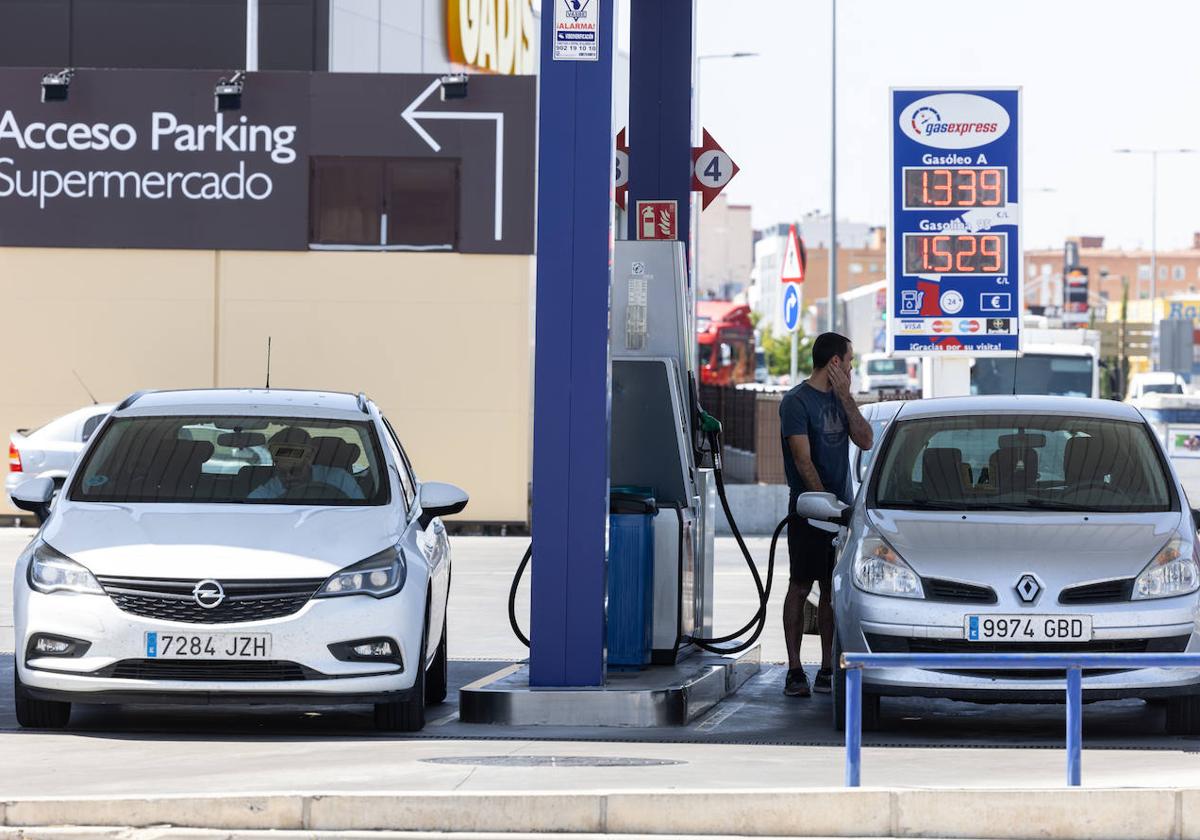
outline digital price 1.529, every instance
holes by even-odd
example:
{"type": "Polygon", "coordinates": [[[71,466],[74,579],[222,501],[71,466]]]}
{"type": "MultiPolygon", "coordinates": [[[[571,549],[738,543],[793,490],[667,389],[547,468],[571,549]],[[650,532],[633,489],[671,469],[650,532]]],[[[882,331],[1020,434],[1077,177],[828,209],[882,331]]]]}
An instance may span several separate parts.
{"type": "Polygon", "coordinates": [[[923,233],[919,234],[904,234],[904,273],[911,275],[1002,275],[1007,273],[1006,254],[1007,237],[1005,233],[923,233]]]}

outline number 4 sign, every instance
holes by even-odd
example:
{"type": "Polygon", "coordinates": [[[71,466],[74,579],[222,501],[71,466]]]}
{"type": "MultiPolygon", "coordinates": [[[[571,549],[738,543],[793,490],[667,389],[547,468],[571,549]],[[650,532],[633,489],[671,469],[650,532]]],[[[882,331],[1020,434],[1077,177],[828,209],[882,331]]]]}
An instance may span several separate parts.
{"type": "Polygon", "coordinates": [[[702,147],[692,149],[693,171],[692,190],[702,192],[702,209],[706,209],[709,205],[740,170],[734,161],[712,137],[707,130],[704,130],[702,147]]]}

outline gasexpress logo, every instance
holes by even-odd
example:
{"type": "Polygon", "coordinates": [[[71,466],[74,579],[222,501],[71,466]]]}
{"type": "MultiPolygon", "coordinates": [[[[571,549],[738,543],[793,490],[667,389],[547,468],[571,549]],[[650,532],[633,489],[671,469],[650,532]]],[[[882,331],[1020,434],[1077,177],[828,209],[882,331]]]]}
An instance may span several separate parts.
{"type": "Polygon", "coordinates": [[[973,148],[991,143],[1004,135],[1009,128],[1010,119],[1006,110],[995,101],[975,94],[953,93],[928,96],[913,102],[904,109],[899,118],[900,129],[910,138],[924,145],[947,149],[973,148]]]}

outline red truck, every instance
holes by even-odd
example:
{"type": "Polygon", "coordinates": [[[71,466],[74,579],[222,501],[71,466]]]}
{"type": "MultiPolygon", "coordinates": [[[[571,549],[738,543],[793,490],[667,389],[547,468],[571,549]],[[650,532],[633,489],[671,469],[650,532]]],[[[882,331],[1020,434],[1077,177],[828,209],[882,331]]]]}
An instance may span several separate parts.
{"type": "Polygon", "coordinates": [[[698,357],[701,384],[720,385],[733,385],[755,381],[755,346],[754,329],[748,305],[726,301],[702,300],[697,302],[698,357]]]}

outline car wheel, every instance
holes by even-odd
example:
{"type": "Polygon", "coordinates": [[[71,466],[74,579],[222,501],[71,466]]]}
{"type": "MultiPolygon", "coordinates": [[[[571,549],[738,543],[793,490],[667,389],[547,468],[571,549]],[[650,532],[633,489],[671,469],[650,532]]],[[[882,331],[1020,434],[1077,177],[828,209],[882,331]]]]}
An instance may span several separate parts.
{"type": "Polygon", "coordinates": [[[1173,735],[1200,735],[1200,695],[1186,695],[1175,697],[1168,697],[1166,704],[1166,733],[1173,735]]]}
{"type": "Polygon", "coordinates": [[[427,705],[436,705],[444,702],[448,692],[448,678],[447,623],[444,619],[441,637],[435,657],[426,674],[425,697],[427,705]]]}
{"type": "Polygon", "coordinates": [[[422,730],[425,724],[426,674],[424,660],[428,631],[428,622],[426,622],[417,659],[417,677],[406,698],[402,700],[376,704],[374,711],[376,729],[383,731],[418,732],[422,730]]]}
{"type": "Polygon", "coordinates": [[[66,728],[71,714],[71,702],[40,700],[27,695],[17,673],[14,668],[14,693],[16,717],[20,726],[28,728],[55,729],[66,728]]]}
{"type": "MultiPolygon", "coordinates": [[[[831,697],[833,706],[832,711],[834,730],[840,732],[845,731],[846,723],[845,705],[846,691],[846,674],[840,663],[842,651],[838,637],[835,633],[833,644],[833,673],[831,697]]],[[[861,701],[862,731],[874,731],[880,729],[881,707],[881,696],[863,690],[861,701]]]]}

